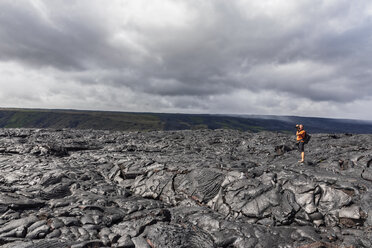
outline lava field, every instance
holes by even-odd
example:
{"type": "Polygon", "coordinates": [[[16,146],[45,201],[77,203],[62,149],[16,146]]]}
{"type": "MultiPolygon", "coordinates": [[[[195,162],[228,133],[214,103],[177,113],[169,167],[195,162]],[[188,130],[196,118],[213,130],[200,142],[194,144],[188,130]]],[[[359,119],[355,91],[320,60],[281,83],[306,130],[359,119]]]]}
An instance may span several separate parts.
{"type": "Polygon", "coordinates": [[[268,132],[251,133],[232,130],[197,130],[142,132],[124,132],[65,129],[0,129],[0,246],[26,248],[91,247],[160,248],[199,248],[300,247],[304,248],[335,247],[372,247],[372,135],[336,134],[313,134],[310,142],[305,148],[306,156],[304,164],[297,163],[301,156],[295,145],[296,134],[268,132]]]}

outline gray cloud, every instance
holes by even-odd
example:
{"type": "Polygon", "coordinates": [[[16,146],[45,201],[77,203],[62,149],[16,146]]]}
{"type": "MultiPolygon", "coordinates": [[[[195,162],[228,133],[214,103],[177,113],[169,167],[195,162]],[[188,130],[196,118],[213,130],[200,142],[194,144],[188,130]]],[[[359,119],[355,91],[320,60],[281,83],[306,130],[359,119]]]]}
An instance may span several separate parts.
{"type": "Polygon", "coordinates": [[[8,106],[31,107],[84,108],[115,110],[181,112],[282,114],[311,115],[370,119],[366,105],[372,103],[371,65],[372,39],[372,5],[366,1],[288,1],[282,2],[237,0],[229,1],[215,0],[139,1],[87,1],[2,0],[0,4],[0,73],[7,73],[0,82],[7,94],[1,96],[2,102],[8,106]],[[20,89],[37,84],[30,97],[19,94],[20,89]],[[40,82],[30,82],[30,77],[40,82]],[[13,87],[5,86],[13,82],[13,87]],[[357,112],[351,110],[358,107],[357,112]]]}

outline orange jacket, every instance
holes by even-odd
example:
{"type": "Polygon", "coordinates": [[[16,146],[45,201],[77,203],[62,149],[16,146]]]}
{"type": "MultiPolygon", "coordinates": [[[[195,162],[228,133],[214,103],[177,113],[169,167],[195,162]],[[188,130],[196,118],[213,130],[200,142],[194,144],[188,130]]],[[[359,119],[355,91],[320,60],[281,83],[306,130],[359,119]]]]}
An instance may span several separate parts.
{"type": "Polygon", "coordinates": [[[303,140],[305,137],[305,132],[306,134],[305,130],[301,130],[296,132],[297,137],[297,141],[304,142],[303,140]]]}

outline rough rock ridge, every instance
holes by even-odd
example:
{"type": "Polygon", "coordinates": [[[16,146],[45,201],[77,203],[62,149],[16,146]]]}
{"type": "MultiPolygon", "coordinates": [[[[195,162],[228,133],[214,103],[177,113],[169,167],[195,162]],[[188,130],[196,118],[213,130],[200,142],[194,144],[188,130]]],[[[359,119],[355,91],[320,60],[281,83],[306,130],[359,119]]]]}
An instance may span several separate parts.
{"type": "Polygon", "coordinates": [[[306,149],[306,164],[298,164],[299,155],[294,146],[295,135],[269,132],[254,133],[225,130],[205,130],[158,132],[117,132],[90,130],[0,129],[0,247],[127,247],[141,248],[214,247],[303,247],[372,247],[372,135],[330,134],[314,134],[306,149]]]}

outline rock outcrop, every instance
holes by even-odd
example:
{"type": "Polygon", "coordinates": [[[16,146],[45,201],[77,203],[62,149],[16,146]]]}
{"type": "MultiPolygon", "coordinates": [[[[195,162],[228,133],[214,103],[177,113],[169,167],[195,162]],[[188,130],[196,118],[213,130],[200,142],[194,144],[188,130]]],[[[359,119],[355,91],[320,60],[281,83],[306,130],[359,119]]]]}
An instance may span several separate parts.
{"type": "Polygon", "coordinates": [[[204,247],[304,247],[372,247],[372,135],[330,134],[313,134],[311,142],[306,146],[306,164],[298,164],[300,155],[295,146],[295,135],[268,132],[254,133],[225,130],[205,130],[158,132],[115,132],[91,130],[0,129],[0,243],[1,247],[147,247],[151,248],[204,247]]]}

